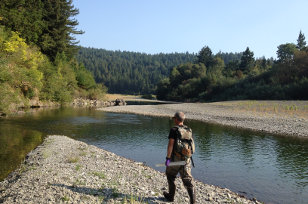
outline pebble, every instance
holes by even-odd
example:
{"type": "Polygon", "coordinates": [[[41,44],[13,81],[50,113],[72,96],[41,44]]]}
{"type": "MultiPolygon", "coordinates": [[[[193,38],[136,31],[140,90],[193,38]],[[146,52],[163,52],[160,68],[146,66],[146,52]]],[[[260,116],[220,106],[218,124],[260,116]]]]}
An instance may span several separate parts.
{"type": "MultiPolygon", "coordinates": [[[[172,117],[176,111],[183,110],[187,119],[197,120],[217,124],[236,127],[275,134],[302,137],[308,137],[308,115],[293,116],[289,114],[275,113],[265,114],[261,112],[243,111],[233,109],[227,106],[219,106],[214,103],[183,103],[179,104],[146,105],[140,106],[141,105],[118,106],[102,108],[98,108],[98,110],[109,112],[130,113],[163,117],[172,117]]],[[[308,104],[307,100],[302,102],[307,105],[301,105],[306,107],[308,104]]],[[[291,101],[289,103],[297,103],[291,101]]]]}
{"type": "MultiPolygon", "coordinates": [[[[102,203],[130,203],[131,197],[140,203],[168,203],[163,197],[163,191],[167,190],[167,182],[165,174],[155,170],[147,166],[119,156],[96,147],[64,136],[48,136],[45,140],[43,144],[28,154],[26,161],[20,168],[9,175],[4,181],[0,182],[0,201],[7,204],[12,203],[102,203]],[[49,157],[43,156],[46,151],[50,152],[49,157]],[[69,158],[79,158],[75,161],[69,160],[69,158]],[[144,175],[151,175],[150,179],[144,175]],[[95,153],[95,157],[91,156],[95,153]]],[[[198,181],[194,181],[195,187],[197,194],[197,203],[207,203],[211,202],[220,203],[240,203],[247,204],[260,202],[255,199],[251,200],[244,198],[229,190],[202,183],[198,181]]],[[[177,189],[174,203],[189,203],[188,195],[186,190],[183,185],[181,180],[177,177],[176,181],[177,189]]]]}

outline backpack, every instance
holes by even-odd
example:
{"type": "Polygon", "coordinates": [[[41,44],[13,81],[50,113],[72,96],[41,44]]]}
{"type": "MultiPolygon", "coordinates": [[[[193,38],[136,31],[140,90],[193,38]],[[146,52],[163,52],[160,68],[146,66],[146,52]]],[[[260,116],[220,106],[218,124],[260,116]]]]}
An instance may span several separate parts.
{"type": "Polygon", "coordinates": [[[175,155],[180,156],[186,158],[191,158],[192,155],[195,151],[195,146],[194,141],[192,135],[192,131],[189,127],[185,126],[176,126],[177,130],[177,137],[175,143],[174,149],[175,155]]]}

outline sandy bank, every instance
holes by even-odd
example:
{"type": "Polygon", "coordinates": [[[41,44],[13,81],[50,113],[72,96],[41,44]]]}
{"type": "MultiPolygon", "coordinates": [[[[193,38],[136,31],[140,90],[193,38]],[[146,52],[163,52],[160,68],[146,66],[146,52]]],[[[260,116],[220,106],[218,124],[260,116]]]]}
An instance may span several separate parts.
{"type": "MultiPolygon", "coordinates": [[[[162,196],[162,191],[166,189],[167,183],[164,174],[142,164],[129,160],[93,146],[69,138],[64,136],[50,136],[45,139],[44,143],[28,154],[24,164],[4,181],[0,182],[0,203],[109,203],[166,203],[162,196]]],[[[195,182],[198,203],[258,203],[260,202],[248,200],[227,189],[223,189],[196,181],[195,182]]],[[[180,179],[176,179],[177,191],[174,203],[188,203],[188,197],[180,179]]]]}
{"type": "Polygon", "coordinates": [[[302,102],[260,102],[251,105],[250,102],[243,102],[242,104],[239,102],[195,103],[170,104],[156,105],[135,105],[127,106],[102,108],[98,110],[113,112],[132,113],[146,115],[171,117],[176,111],[181,111],[185,112],[187,118],[207,122],[236,127],[271,133],[277,134],[288,135],[303,137],[308,137],[308,101],[302,102]],[[290,109],[294,107],[294,111],[290,109]]]}

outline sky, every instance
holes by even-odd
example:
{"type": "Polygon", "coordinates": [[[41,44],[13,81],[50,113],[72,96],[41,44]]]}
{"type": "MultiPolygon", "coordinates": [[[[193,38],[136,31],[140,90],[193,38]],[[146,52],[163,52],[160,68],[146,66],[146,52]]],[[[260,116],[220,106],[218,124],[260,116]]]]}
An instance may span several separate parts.
{"type": "Polygon", "coordinates": [[[296,43],[300,30],[304,33],[308,42],[308,0],[303,0],[73,0],[74,7],[79,9],[79,14],[74,17],[79,23],[77,29],[84,30],[84,34],[75,36],[81,46],[114,50],[141,52],[150,54],[182,52],[197,53],[205,46],[209,46],[214,54],[218,52],[243,52],[247,47],[254,52],[254,57],[276,58],[277,46],[287,43],[296,43]]]}

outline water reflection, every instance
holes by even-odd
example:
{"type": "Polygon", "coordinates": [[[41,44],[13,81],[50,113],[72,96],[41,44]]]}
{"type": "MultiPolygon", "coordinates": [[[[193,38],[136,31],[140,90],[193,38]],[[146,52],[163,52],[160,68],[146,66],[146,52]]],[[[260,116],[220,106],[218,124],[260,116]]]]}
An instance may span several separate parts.
{"type": "Polygon", "coordinates": [[[13,127],[7,124],[0,124],[0,162],[1,166],[0,171],[0,180],[4,179],[10,172],[17,168],[19,164],[23,161],[25,155],[39,144],[42,142],[43,136],[41,132],[29,130],[19,127],[13,127]]]}
{"type": "MultiPolygon", "coordinates": [[[[206,183],[228,188],[249,197],[255,197],[262,201],[274,203],[305,203],[308,199],[308,140],[303,140],[296,138],[279,137],[250,131],[224,127],[195,121],[187,121],[188,125],[192,128],[196,142],[196,152],[194,159],[196,166],[192,171],[195,178],[206,183]]],[[[14,168],[11,164],[20,162],[25,154],[42,141],[43,134],[55,134],[66,135],[86,142],[113,152],[117,154],[144,163],[163,172],[165,168],[156,168],[154,164],[163,163],[166,155],[167,137],[170,129],[173,125],[172,120],[165,118],[151,117],[129,114],[106,113],[89,109],[58,109],[50,111],[46,110],[33,115],[26,115],[22,117],[0,120],[0,146],[1,172],[7,172],[14,168]]]]}
{"type": "Polygon", "coordinates": [[[293,177],[296,187],[304,189],[308,192],[308,145],[305,140],[295,139],[286,139],[277,141],[279,145],[277,145],[276,150],[276,156],[277,154],[276,161],[278,165],[282,168],[279,168],[280,176],[284,178],[289,177],[293,177]],[[289,141],[285,144],[285,140],[289,141]]]}

